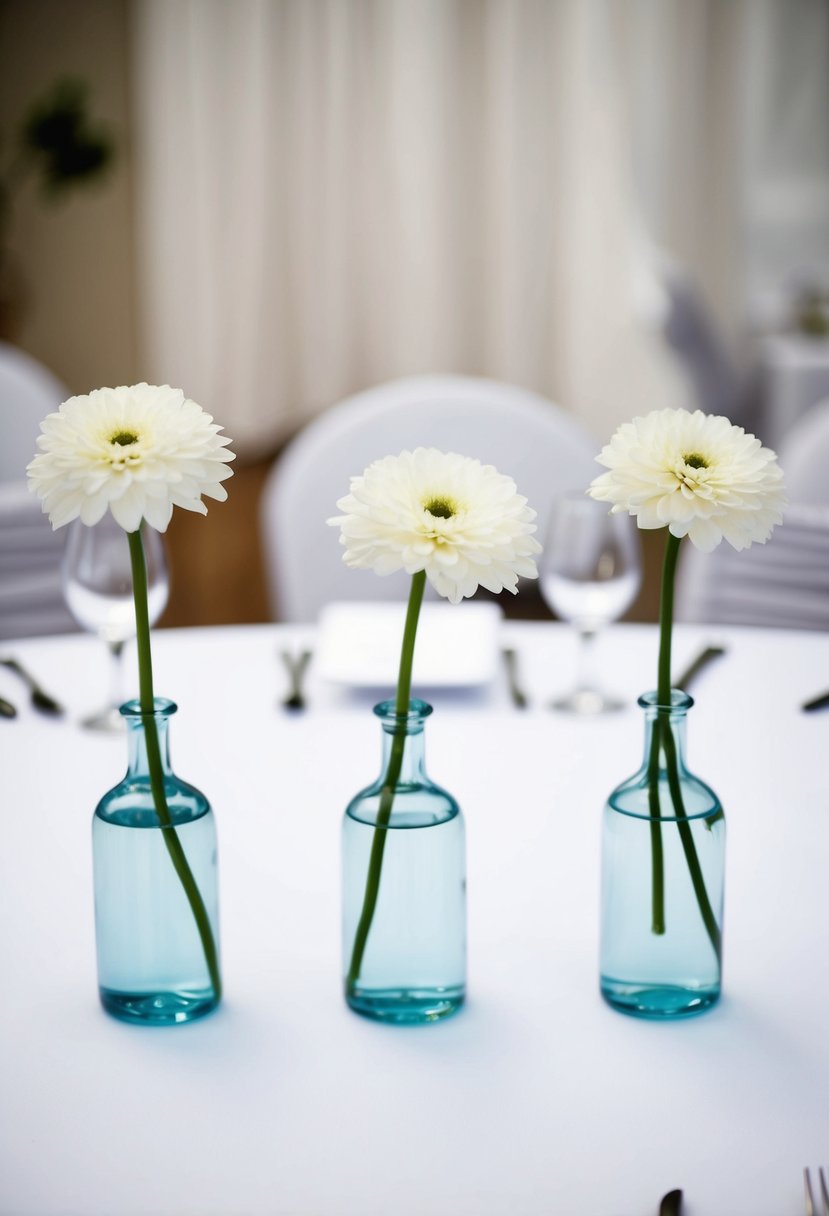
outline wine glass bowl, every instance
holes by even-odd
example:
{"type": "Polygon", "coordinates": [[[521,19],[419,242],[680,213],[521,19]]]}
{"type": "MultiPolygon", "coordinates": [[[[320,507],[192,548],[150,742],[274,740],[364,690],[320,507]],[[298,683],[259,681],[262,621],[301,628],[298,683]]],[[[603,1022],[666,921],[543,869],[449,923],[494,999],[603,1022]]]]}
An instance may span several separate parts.
{"type": "MultiPolygon", "coordinates": [[[[108,512],[99,523],[90,527],[77,520],[71,524],[62,566],[62,582],[65,601],[74,618],[85,630],[97,634],[107,645],[110,654],[111,682],[109,702],[104,708],[82,721],[82,725],[90,729],[113,731],[125,729],[119,707],[125,699],[123,687],[123,654],[125,643],[135,636],[136,630],[129,545],[126,534],[108,512]]],[[[151,626],[162,615],[169,596],[169,580],[162,536],[153,529],[143,526],[142,535],[147,571],[148,614],[151,626]]]]}
{"type": "Polygon", "coordinates": [[[620,708],[623,703],[605,693],[589,667],[595,637],[602,628],[623,616],[635,599],[641,583],[641,548],[637,527],[627,514],[610,514],[608,505],[585,497],[563,497],[553,503],[548,523],[546,540],[539,564],[540,587],[545,602],[558,617],[572,625],[579,634],[579,674],[575,688],[553,702],[553,708],[578,713],[598,713],[620,708]]]}

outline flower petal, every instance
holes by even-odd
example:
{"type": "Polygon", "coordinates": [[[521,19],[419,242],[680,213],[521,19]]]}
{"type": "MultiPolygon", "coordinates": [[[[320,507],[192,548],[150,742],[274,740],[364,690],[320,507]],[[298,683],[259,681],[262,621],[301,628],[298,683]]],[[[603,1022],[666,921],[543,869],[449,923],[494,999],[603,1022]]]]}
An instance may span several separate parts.
{"type": "Polygon", "coordinates": [[[474,594],[480,585],[495,591],[515,589],[518,577],[535,578],[538,572],[532,556],[542,549],[535,537],[535,513],[517,492],[515,483],[492,467],[454,453],[422,448],[377,460],[360,475],[351,479],[350,492],[336,503],[341,514],[330,518],[326,523],[340,528],[345,564],[374,570],[381,575],[403,568],[410,574],[423,569],[436,592],[454,602],[474,594]]]}
{"type": "Polygon", "coordinates": [[[42,422],[37,453],[27,468],[30,487],[39,495],[55,529],[77,518],[92,526],[109,509],[122,527],[134,532],[143,517],[160,531],[165,531],[175,506],[205,514],[204,496],[223,502],[228,493],[221,483],[233,474],[226,464],[235,458],[212,418],[178,389],[140,384],[127,387],[97,389],[86,396],[71,397],[42,422]]]}
{"type": "Polygon", "coordinates": [[[697,547],[709,552],[725,537],[737,549],[764,542],[781,518],[785,499],[782,473],[773,452],[724,417],[667,409],[641,416],[620,427],[596,460],[608,470],[595,478],[587,491],[592,497],[612,504],[613,512],[626,511],[637,518],[639,528],[650,529],[667,526],[674,536],[687,536],[697,547]]]}

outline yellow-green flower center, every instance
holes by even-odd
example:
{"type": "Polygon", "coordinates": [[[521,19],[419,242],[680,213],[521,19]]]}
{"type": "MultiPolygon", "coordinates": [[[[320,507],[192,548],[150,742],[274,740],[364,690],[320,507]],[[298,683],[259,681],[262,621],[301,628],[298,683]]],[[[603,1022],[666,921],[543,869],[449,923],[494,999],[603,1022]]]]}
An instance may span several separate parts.
{"type": "Polygon", "coordinates": [[[119,431],[112,436],[110,442],[122,446],[128,446],[138,442],[138,437],[135,433],[126,431],[119,431]]]}
{"type": "Polygon", "coordinates": [[[424,504],[424,509],[434,517],[448,519],[456,514],[457,508],[455,504],[447,498],[443,497],[434,497],[424,504]]]}
{"type": "Polygon", "coordinates": [[[709,467],[709,461],[699,453],[690,453],[683,457],[685,464],[690,467],[696,469],[709,467]]]}

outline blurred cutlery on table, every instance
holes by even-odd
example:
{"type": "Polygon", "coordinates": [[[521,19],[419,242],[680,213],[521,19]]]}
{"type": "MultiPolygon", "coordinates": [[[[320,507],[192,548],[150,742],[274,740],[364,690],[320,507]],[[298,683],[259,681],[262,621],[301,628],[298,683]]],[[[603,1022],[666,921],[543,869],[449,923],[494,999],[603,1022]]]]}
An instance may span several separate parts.
{"type": "Polygon", "coordinates": [[[0,717],[13,718],[17,716],[17,711],[14,705],[4,698],[0,697],[0,717]]]}
{"type": "Polygon", "coordinates": [[[814,697],[802,704],[801,709],[806,712],[812,712],[829,707],[829,692],[825,692],[814,697]]]}
{"type": "Polygon", "coordinates": [[[678,677],[672,680],[672,686],[687,692],[690,685],[711,662],[724,655],[726,651],[724,647],[715,645],[709,645],[698,654],[678,677]]]}
{"type": "Polygon", "coordinates": [[[660,1203],[658,1216],[681,1216],[682,1208],[683,1193],[681,1189],[676,1189],[667,1193],[662,1199],[660,1203]]]}
{"type": "Polygon", "coordinates": [[[30,691],[30,699],[32,706],[40,712],[52,715],[61,715],[64,711],[62,706],[53,698],[43,690],[35,679],[22,665],[19,661],[12,657],[0,657],[0,664],[15,673],[24,683],[30,691]]]}
{"type": "Polygon", "coordinates": [[[528,706],[528,699],[521,686],[518,671],[518,659],[516,651],[510,646],[502,649],[502,655],[506,669],[509,691],[512,702],[516,708],[523,709],[528,706]]]}
{"type": "Polygon", "coordinates": [[[287,650],[280,651],[280,657],[288,675],[290,683],[288,694],[280,701],[281,707],[290,710],[303,710],[307,707],[304,692],[304,678],[312,656],[312,651],[307,649],[302,651],[296,656],[287,650]]]}
{"type": "Polygon", "coordinates": [[[829,1192],[823,1168],[819,1167],[818,1173],[821,1202],[820,1211],[816,1205],[813,1193],[809,1168],[804,1168],[803,1173],[806,1216],[829,1216],[829,1192]]]}

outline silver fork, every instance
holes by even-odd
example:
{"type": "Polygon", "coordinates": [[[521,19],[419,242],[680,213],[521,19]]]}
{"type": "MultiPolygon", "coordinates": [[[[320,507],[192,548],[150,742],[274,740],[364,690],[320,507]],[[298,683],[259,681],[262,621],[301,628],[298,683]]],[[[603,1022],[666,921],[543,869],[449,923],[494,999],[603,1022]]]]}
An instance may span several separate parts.
{"type": "Polygon", "coordinates": [[[306,700],[304,694],[303,683],[306,671],[312,657],[312,651],[303,649],[296,658],[289,650],[281,650],[280,657],[289,677],[290,685],[288,693],[281,701],[282,707],[289,710],[304,710],[306,706],[306,700]]]}
{"type": "MultiPolygon", "coordinates": [[[[818,1216],[818,1210],[815,1204],[811,1182],[809,1168],[804,1168],[803,1174],[804,1178],[805,1206],[806,1216],[818,1216]]],[[[823,1168],[819,1167],[818,1173],[821,1201],[821,1216],[829,1216],[829,1192],[823,1168]]]]}

